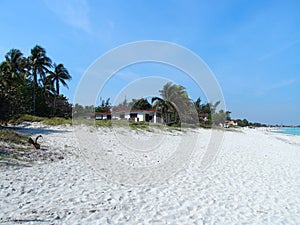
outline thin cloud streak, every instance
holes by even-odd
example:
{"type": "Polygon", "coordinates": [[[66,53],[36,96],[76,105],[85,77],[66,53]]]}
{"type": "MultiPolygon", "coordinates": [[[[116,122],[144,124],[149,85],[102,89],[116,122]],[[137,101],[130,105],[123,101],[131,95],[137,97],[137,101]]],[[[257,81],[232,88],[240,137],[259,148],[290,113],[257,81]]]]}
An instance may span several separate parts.
{"type": "Polygon", "coordinates": [[[275,89],[285,88],[286,87],[291,85],[295,83],[296,81],[295,79],[291,79],[289,80],[285,80],[280,82],[267,85],[263,85],[265,86],[263,87],[262,88],[255,91],[255,95],[260,96],[262,96],[275,89]]]}
{"type": "Polygon", "coordinates": [[[91,31],[91,24],[89,18],[89,8],[88,4],[86,0],[63,0],[65,1],[57,0],[44,0],[45,3],[48,8],[54,13],[65,23],[69,25],[82,30],[88,33],[92,32],[91,31]]]}
{"type": "Polygon", "coordinates": [[[287,50],[297,44],[300,40],[298,39],[296,40],[291,42],[285,45],[280,48],[274,50],[262,56],[257,60],[262,61],[263,61],[269,58],[279,54],[287,50]]]}

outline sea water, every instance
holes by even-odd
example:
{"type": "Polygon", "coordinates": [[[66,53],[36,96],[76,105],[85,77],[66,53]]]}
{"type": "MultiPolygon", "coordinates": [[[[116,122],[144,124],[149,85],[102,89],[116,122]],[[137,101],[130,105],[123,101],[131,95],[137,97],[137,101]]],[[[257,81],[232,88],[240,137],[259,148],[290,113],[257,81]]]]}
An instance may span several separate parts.
{"type": "Polygon", "coordinates": [[[282,127],[284,128],[280,128],[280,129],[275,131],[276,133],[280,133],[294,135],[300,135],[300,127],[282,127]]]}

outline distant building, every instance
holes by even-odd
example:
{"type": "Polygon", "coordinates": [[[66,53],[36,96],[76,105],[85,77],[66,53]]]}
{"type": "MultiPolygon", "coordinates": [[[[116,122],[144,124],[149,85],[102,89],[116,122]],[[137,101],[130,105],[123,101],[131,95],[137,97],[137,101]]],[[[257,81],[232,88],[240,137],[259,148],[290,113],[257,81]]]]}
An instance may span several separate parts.
{"type": "Polygon", "coordinates": [[[199,115],[198,113],[199,119],[200,121],[204,121],[204,122],[208,121],[208,114],[206,113],[200,113],[199,115]]]}
{"type": "Polygon", "coordinates": [[[95,115],[95,119],[98,120],[111,120],[111,112],[96,112],[95,115]]]}
{"type": "Polygon", "coordinates": [[[238,125],[237,121],[233,120],[228,120],[230,121],[226,121],[224,125],[225,128],[233,127],[237,127],[238,125]]]}
{"type": "MultiPolygon", "coordinates": [[[[138,122],[143,122],[141,121],[148,122],[166,124],[170,124],[171,122],[170,114],[167,114],[167,118],[165,119],[168,121],[164,121],[162,114],[160,111],[153,109],[149,109],[151,110],[133,110],[129,111],[123,110],[114,111],[106,112],[96,112],[93,114],[87,114],[85,118],[87,119],[106,120],[126,120],[138,122]]],[[[201,122],[205,122],[209,120],[208,119],[209,114],[203,113],[202,114],[198,114],[200,123],[201,122]]]]}
{"type": "Polygon", "coordinates": [[[112,120],[110,119],[117,120],[129,120],[137,122],[141,121],[157,123],[161,123],[163,122],[160,111],[154,110],[137,110],[127,111],[123,110],[125,111],[102,112],[96,112],[95,115],[95,119],[98,120],[112,120]]]}

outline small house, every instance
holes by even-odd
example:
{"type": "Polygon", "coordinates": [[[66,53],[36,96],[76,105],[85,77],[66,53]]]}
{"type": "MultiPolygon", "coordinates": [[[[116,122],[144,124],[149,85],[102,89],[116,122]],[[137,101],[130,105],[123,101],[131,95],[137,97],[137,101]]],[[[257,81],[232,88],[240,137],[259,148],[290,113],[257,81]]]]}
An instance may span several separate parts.
{"type": "Polygon", "coordinates": [[[137,122],[143,121],[145,122],[162,123],[162,120],[160,112],[156,110],[133,110],[131,111],[120,111],[112,112],[112,119],[118,119],[129,120],[137,122]]]}

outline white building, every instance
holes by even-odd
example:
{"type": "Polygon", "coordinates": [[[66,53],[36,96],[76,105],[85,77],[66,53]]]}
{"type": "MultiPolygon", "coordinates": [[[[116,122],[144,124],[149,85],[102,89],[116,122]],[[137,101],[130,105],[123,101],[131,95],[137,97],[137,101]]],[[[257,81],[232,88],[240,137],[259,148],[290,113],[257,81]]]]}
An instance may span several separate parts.
{"type": "Polygon", "coordinates": [[[111,113],[111,119],[115,119],[120,120],[122,119],[127,120],[131,120],[137,122],[141,121],[157,123],[162,123],[163,120],[162,119],[160,112],[155,110],[133,110],[131,111],[116,111],[111,113]]]}

